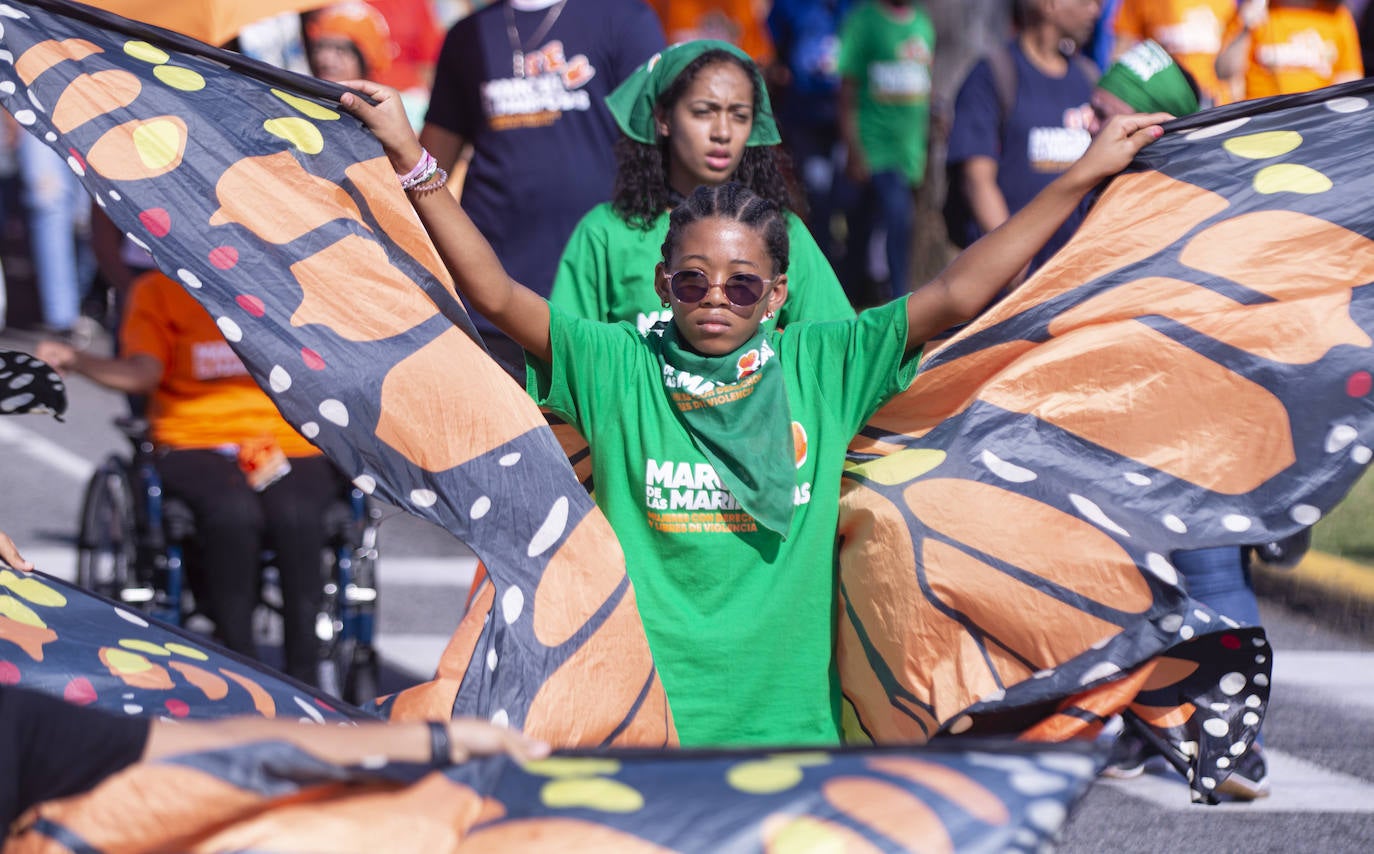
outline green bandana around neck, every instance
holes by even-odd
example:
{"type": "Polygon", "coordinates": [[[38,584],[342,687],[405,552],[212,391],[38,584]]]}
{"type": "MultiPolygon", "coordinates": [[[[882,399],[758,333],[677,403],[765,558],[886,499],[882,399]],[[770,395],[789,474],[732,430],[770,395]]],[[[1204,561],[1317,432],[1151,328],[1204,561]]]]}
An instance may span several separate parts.
{"type": "Polygon", "coordinates": [[[789,405],[781,367],[777,362],[775,350],[763,330],[729,355],[711,357],[694,353],[683,343],[673,322],[661,323],[662,335],[646,335],[658,358],[666,394],[690,434],[693,443],[714,468],[724,487],[734,496],[741,508],[762,526],[786,540],[793,517],[796,461],[789,405]]]}
{"type": "Polygon", "coordinates": [[[604,99],[621,131],[631,139],[644,144],[656,145],[659,141],[654,112],[661,96],[693,60],[709,51],[723,51],[740,59],[752,70],[760,98],[746,146],[768,146],[780,144],[780,138],[762,74],[748,54],[728,42],[716,40],[694,40],[675,44],[652,56],[604,99]]]}
{"type": "Polygon", "coordinates": [[[1120,57],[1098,81],[1097,86],[1119,98],[1133,109],[1142,112],[1167,112],[1178,118],[1199,111],[1199,101],[1183,72],[1169,54],[1157,42],[1146,40],[1136,45],[1120,57]]]}

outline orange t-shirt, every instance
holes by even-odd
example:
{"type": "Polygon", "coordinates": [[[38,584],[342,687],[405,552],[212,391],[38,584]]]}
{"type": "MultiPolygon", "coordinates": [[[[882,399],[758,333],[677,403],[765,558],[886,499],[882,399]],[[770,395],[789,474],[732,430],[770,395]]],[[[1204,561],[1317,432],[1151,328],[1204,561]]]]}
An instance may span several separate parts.
{"type": "Polygon", "coordinates": [[[697,39],[716,39],[731,43],[742,49],[761,65],[769,63],[775,55],[771,39],[762,22],[766,12],[758,0],[648,0],[649,5],[657,12],[663,26],[668,44],[697,39]]]}
{"type": "MultiPolygon", "coordinates": [[[[1291,7],[1270,3],[1267,22],[1252,31],[1249,61],[1245,77],[1246,99],[1304,92],[1332,85],[1340,74],[1364,75],[1357,29],[1349,10],[1342,5],[1327,9],[1291,7]]],[[[1239,32],[1241,25],[1237,18],[1228,29],[1228,39],[1239,32]]]]}
{"type": "Polygon", "coordinates": [[[1220,81],[1215,70],[1216,57],[1224,45],[1223,37],[1237,9],[1237,0],[1123,0],[1115,24],[1115,32],[1120,37],[1141,41],[1153,38],[1184,68],[1193,76],[1204,95],[1214,104],[1224,104],[1231,100],[1230,87],[1220,81]]]}
{"type": "Polygon", "coordinates": [[[154,442],[174,448],[213,448],[271,437],[288,457],[314,456],[321,453],[288,424],[231,349],[210,314],[176,282],[160,273],[147,273],[136,281],[120,336],[123,355],[151,355],[163,365],[162,379],[151,397],[149,415],[154,442]]]}

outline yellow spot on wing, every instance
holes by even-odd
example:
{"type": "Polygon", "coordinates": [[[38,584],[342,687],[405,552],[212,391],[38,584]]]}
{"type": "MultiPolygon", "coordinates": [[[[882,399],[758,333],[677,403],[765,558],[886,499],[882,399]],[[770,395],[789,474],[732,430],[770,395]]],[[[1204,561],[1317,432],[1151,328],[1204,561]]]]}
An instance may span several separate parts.
{"type": "Polygon", "coordinates": [[[183,136],[180,128],[171,121],[154,120],[137,127],[131,135],[137,153],[142,163],[148,170],[156,172],[164,169],[181,155],[183,136]]]}
{"type": "Polygon", "coordinates": [[[166,648],[157,644],[146,641],[135,639],[120,639],[119,646],[127,649],[159,656],[170,656],[171,652],[166,648]]]}
{"type": "Polygon", "coordinates": [[[1250,159],[1266,159],[1288,153],[1298,148],[1303,142],[1302,136],[1294,131],[1271,131],[1228,139],[1224,144],[1224,148],[1232,154],[1250,159]]]}
{"type": "Polygon", "coordinates": [[[890,486],[907,482],[934,469],[942,463],[946,456],[945,452],[932,449],[913,449],[898,452],[849,469],[854,473],[881,484],[890,486]]]}
{"type": "Polygon", "coordinates": [[[770,854],[874,854],[880,849],[870,844],[853,830],[808,815],[794,816],[774,815],[765,821],[766,851],[770,854]]]}
{"type": "Polygon", "coordinates": [[[171,66],[160,66],[154,70],[154,76],[169,87],[179,90],[189,92],[199,91],[205,88],[206,82],[203,76],[197,72],[190,69],[171,66]]]}
{"type": "Polygon", "coordinates": [[[553,757],[545,759],[532,761],[524,764],[523,770],[531,774],[556,778],[593,777],[600,775],[611,775],[619,772],[621,765],[619,761],[610,759],[563,757],[553,757]]]}
{"type": "Polygon", "coordinates": [[[799,785],[803,778],[801,766],[796,763],[778,759],[767,759],[744,762],[734,766],[726,774],[728,785],[741,792],[760,795],[780,793],[799,785]]]}
{"type": "Polygon", "coordinates": [[[145,41],[134,40],[124,43],[124,52],[130,57],[156,65],[160,65],[169,61],[170,57],[167,52],[145,41]]]}
{"type": "Polygon", "coordinates": [[[329,109],[314,102],[277,89],[271,89],[272,94],[303,114],[311,118],[319,120],[338,120],[341,115],[337,112],[329,109]]]}
{"type": "Polygon", "coordinates": [[[637,790],[621,782],[603,778],[574,778],[554,780],[544,785],[541,791],[541,800],[548,807],[556,809],[582,808],[615,813],[627,813],[637,811],[644,807],[644,798],[637,790]]]}
{"type": "Polygon", "coordinates": [[[34,611],[14,597],[6,595],[0,597],[0,616],[5,616],[21,624],[36,628],[46,628],[46,624],[34,611]]]}
{"type": "Polygon", "coordinates": [[[307,120],[295,117],[287,117],[266,120],[263,126],[266,131],[289,142],[304,153],[317,154],[323,150],[324,144],[323,136],[317,128],[307,120]]]}
{"type": "Polygon", "coordinates": [[[17,596],[39,606],[48,607],[64,607],[67,603],[67,599],[62,593],[50,587],[35,577],[25,577],[8,570],[0,571],[0,587],[8,588],[17,596]]]}
{"type": "Polygon", "coordinates": [[[143,655],[116,649],[107,648],[105,657],[108,665],[111,669],[123,674],[134,674],[146,671],[154,667],[143,655]]]}
{"type": "Polygon", "coordinates": [[[200,650],[192,647],[177,643],[166,643],[165,648],[171,652],[185,657],[200,661],[209,661],[209,656],[200,650]]]}
{"type": "Polygon", "coordinates": [[[1322,173],[1309,167],[1297,164],[1279,164],[1262,169],[1257,175],[1254,182],[1255,190],[1262,194],[1273,194],[1283,192],[1290,192],[1302,194],[1316,194],[1329,191],[1333,185],[1332,181],[1322,173]]]}

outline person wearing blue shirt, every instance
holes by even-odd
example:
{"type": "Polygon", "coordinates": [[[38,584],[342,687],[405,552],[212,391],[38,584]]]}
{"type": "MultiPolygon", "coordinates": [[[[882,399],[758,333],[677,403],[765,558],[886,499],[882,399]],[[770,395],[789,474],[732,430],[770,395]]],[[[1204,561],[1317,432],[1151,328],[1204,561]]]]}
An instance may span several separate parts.
{"type": "MultiPolygon", "coordinates": [[[[1014,71],[1014,97],[1004,106],[992,60],[986,57],[974,67],[958,92],[947,157],[953,176],[950,192],[963,192],[972,215],[970,234],[950,236],[963,245],[996,228],[1074,163],[1088,147],[1093,116],[1090,99],[1095,79],[1085,68],[1090,62],[1063,54],[1063,44],[1086,44],[1102,9],[1098,0],[1017,0],[1024,24],[1017,38],[1004,50],[1014,71]]],[[[1027,271],[1035,270],[1068,241],[1082,218],[1072,215],[1033,260],[1027,271]]]]}

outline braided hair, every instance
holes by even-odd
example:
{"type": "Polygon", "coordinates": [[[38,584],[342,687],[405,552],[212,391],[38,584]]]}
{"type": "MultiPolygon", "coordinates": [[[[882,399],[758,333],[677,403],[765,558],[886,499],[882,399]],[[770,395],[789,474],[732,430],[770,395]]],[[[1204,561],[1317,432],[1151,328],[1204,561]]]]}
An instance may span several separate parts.
{"type": "Polygon", "coordinates": [[[664,264],[669,265],[683,231],[692,224],[705,218],[720,218],[734,221],[747,226],[763,237],[766,249],[773,263],[775,276],[785,273],[788,267],[789,241],[786,223],[779,205],[772,200],[761,196],[739,182],[730,181],[716,186],[703,185],[696,188],[693,193],[671,210],[666,238],[661,248],[664,264]]]}
{"type": "MultiPolygon", "coordinates": [[[[617,170],[613,191],[612,208],[619,216],[633,227],[647,231],[662,212],[682,198],[669,187],[667,180],[671,155],[666,138],[654,144],[645,144],[622,135],[615,147],[617,170]]],[[[788,179],[789,162],[781,146],[747,146],[739,164],[731,178],[781,208],[796,208],[788,179]]],[[[751,82],[755,117],[763,96],[754,66],[724,50],[709,50],[692,60],[660,96],[655,108],[665,113],[671,112],[701,70],[718,63],[731,63],[740,68],[751,82]]]]}

